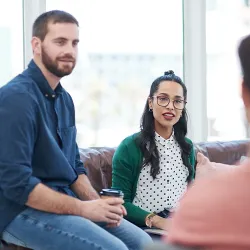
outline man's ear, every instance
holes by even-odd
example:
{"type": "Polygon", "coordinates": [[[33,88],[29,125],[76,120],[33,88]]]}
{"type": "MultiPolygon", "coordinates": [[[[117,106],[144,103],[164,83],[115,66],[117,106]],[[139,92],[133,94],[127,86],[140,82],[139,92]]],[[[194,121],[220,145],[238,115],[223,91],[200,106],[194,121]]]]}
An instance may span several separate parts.
{"type": "Polygon", "coordinates": [[[41,53],[41,40],[37,37],[32,37],[31,43],[32,47],[33,54],[35,54],[40,55],[41,53]]]}

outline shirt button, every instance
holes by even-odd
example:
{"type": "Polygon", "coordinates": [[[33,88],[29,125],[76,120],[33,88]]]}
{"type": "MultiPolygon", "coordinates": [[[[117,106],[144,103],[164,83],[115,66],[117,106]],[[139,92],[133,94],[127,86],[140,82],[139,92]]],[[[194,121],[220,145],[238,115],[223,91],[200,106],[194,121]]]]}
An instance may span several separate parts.
{"type": "Polygon", "coordinates": [[[55,98],[55,95],[53,93],[52,98],[55,98]]]}
{"type": "Polygon", "coordinates": [[[46,97],[48,97],[48,94],[45,94],[46,97]]]}

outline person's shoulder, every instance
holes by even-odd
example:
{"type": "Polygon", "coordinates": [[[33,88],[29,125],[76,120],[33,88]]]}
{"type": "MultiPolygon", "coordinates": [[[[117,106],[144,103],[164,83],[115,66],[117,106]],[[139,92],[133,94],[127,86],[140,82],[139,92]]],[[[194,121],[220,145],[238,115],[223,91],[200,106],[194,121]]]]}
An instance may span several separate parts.
{"type": "Polygon", "coordinates": [[[140,132],[138,132],[133,134],[132,134],[123,139],[121,143],[120,144],[120,145],[124,145],[131,146],[132,144],[135,145],[136,143],[136,141],[138,137],[140,134],[140,132]]]}
{"type": "Polygon", "coordinates": [[[67,103],[67,106],[74,109],[75,106],[74,103],[73,99],[71,95],[65,88],[61,86],[61,94],[62,92],[61,96],[63,97],[65,103],[67,103]]]}
{"type": "Polygon", "coordinates": [[[31,95],[32,91],[31,90],[34,84],[33,84],[31,79],[27,77],[22,74],[20,74],[18,75],[12,79],[7,83],[0,88],[0,94],[1,98],[7,98],[11,96],[22,94],[24,94],[20,96],[30,96],[31,99],[32,93],[31,95]]]}
{"type": "Polygon", "coordinates": [[[180,208],[187,209],[184,204],[189,205],[193,207],[195,206],[204,212],[204,218],[207,213],[211,212],[211,207],[228,207],[224,204],[228,203],[229,206],[236,198],[239,203],[239,194],[247,193],[246,198],[250,207],[248,188],[249,190],[250,172],[250,162],[249,162],[242,165],[226,169],[223,171],[216,171],[216,173],[206,176],[203,178],[197,178],[190,187],[189,190],[182,199],[180,208]]]}
{"type": "Polygon", "coordinates": [[[137,159],[140,159],[141,155],[141,151],[139,147],[138,146],[137,141],[136,141],[140,133],[137,132],[124,138],[117,148],[116,147],[115,153],[113,158],[113,162],[114,162],[120,159],[125,159],[131,161],[137,161],[137,159]]]}
{"type": "Polygon", "coordinates": [[[73,99],[70,93],[63,87],[61,87],[62,94],[69,99],[73,101],[73,99]]]}
{"type": "Polygon", "coordinates": [[[13,112],[17,114],[32,113],[33,111],[37,111],[38,104],[36,98],[33,93],[34,84],[33,83],[30,79],[26,77],[22,74],[20,74],[11,80],[6,84],[0,88],[0,106],[3,107],[10,112],[13,112]]]}
{"type": "Polygon", "coordinates": [[[218,173],[202,178],[198,178],[193,182],[188,191],[181,200],[177,210],[175,212],[172,219],[171,229],[168,235],[168,240],[172,242],[178,239],[186,240],[184,238],[197,241],[196,235],[202,235],[203,234],[212,238],[212,236],[226,235],[229,231],[231,235],[238,233],[236,225],[244,225],[241,223],[246,223],[246,214],[241,212],[243,207],[245,210],[250,209],[249,195],[250,167],[249,166],[241,166],[229,171],[219,171],[218,173]],[[218,221],[223,221],[223,223],[218,223],[218,221]],[[187,228],[192,228],[192,230],[187,230],[187,228]]]}
{"type": "Polygon", "coordinates": [[[137,152],[139,149],[137,145],[136,140],[138,137],[140,133],[141,132],[137,132],[137,133],[132,134],[123,139],[119,145],[116,150],[116,154],[119,154],[123,152],[137,152]]]}
{"type": "Polygon", "coordinates": [[[64,97],[65,98],[66,98],[71,101],[73,102],[73,99],[70,93],[67,88],[65,88],[63,84],[60,82],[59,83],[57,87],[57,89],[64,97]]]}

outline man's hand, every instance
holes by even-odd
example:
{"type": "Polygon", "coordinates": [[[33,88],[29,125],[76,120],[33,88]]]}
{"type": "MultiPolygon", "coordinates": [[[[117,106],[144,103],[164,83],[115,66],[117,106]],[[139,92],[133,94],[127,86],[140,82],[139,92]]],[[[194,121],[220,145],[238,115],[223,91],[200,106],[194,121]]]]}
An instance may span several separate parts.
{"type": "Polygon", "coordinates": [[[123,218],[124,210],[122,205],[124,201],[120,198],[110,198],[106,199],[100,199],[89,201],[84,201],[82,202],[82,206],[80,214],[81,216],[95,222],[105,222],[109,224],[119,224],[122,218],[123,218]]]}
{"type": "MultiPolygon", "coordinates": [[[[107,226],[109,228],[117,227],[120,226],[121,222],[121,220],[117,223],[108,223],[107,226]]],[[[121,208],[123,212],[123,216],[126,216],[127,214],[127,212],[124,206],[122,205],[120,205],[120,209],[121,208]]]]}
{"type": "Polygon", "coordinates": [[[207,157],[202,154],[199,151],[197,154],[197,159],[196,174],[196,178],[206,177],[211,174],[215,172],[216,170],[214,166],[207,157]]]}
{"type": "MultiPolygon", "coordinates": [[[[109,228],[111,228],[119,226],[121,223],[121,219],[119,222],[115,223],[108,223],[107,226],[109,228]]],[[[126,216],[127,214],[127,212],[124,206],[123,205],[119,205],[123,212],[123,216],[126,216]]],[[[107,197],[103,196],[101,196],[101,199],[107,199],[107,197]]]]}
{"type": "Polygon", "coordinates": [[[197,153],[197,158],[196,175],[196,179],[210,176],[219,172],[220,171],[226,171],[235,169],[235,165],[229,165],[220,163],[212,162],[206,157],[202,154],[201,153],[197,153]]]}

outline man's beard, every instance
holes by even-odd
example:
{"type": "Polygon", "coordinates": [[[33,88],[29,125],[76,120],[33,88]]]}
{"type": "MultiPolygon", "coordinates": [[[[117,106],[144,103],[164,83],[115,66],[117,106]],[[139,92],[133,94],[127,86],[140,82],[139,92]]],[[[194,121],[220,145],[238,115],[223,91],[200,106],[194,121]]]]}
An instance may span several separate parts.
{"type": "Polygon", "coordinates": [[[61,78],[70,74],[73,70],[75,66],[76,62],[74,58],[70,55],[65,54],[63,57],[58,57],[53,60],[48,54],[44,48],[42,48],[42,52],[41,57],[42,62],[47,70],[54,75],[60,78],[61,78]],[[72,63],[73,66],[65,65],[60,68],[59,67],[59,60],[68,60],[72,61],[70,64],[72,63]]]}

